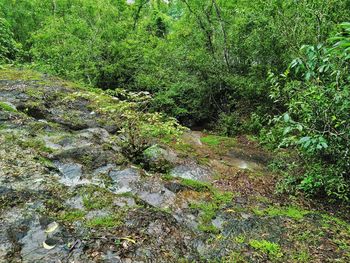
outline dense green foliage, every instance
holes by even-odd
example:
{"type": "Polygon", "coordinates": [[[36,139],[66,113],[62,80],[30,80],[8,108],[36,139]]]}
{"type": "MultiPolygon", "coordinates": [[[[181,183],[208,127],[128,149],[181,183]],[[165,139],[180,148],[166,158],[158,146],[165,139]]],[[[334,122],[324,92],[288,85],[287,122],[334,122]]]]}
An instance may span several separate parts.
{"type": "Polygon", "coordinates": [[[327,40],[339,31],[339,25],[348,19],[350,0],[298,0],[266,0],[237,0],[233,1],[221,0],[132,0],[0,0],[0,16],[7,19],[0,19],[0,60],[14,60],[19,47],[16,41],[22,45],[20,60],[44,71],[105,89],[120,88],[135,91],[149,91],[153,97],[149,110],[162,111],[188,125],[206,125],[225,135],[234,135],[241,132],[260,133],[263,140],[273,146],[296,147],[304,160],[302,176],[294,176],[292,186],[311,194],[325,193],[337,199],[347,200],[349,193],[349,67],[349,24],[343,24],[341,33],[328,44],[327,40]],[[267,125],[274,118],[273,125],[267,125]]]}
{"type": "Polygon", "coordinates": [[[13,37],[13,35],[6,20],[0,17],[0,63],[3,62],[8,62],[16,58],[16,55],[18,51],[19,46],[16,42],[13,37]]]}
{"type": "Polygon", "coordinates": [[[311,194],[325,193],[333,197],[348,200],[350,191],[349,187],[350,161],[349,151],[350,147],[350,77],[349,73],[350,65],[350,23],[343,23],[341,27],[342,31],[330,40],[328,45],[304,46],[300,49],[302,57],[295,59],[285,73],[279,77],[270,76],[274,87],[270,96],[285,107],[287,111],[282,117],[275,118],[276,124],[268,137],[281,142],[281,146],[297,146],[303,157],[303,166],[305,170],[301,178],[294,178],[297,187],[311,194]]]}

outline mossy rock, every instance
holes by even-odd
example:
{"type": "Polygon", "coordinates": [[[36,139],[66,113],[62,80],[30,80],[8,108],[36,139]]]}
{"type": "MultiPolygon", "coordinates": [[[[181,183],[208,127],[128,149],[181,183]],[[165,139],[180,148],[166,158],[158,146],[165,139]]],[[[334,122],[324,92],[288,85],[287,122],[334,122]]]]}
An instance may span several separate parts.
{"type": "Polygon", "coordinates": [[[176,154],[172,151],[164,148],[157,144],[156,144],[152,146],[143,151],[143,159],[145,167],[148,169],[155,171],[165,172],[170,170],[176,163],[177,162],[177,158],[176,154]]]}
{"type": "Polygon", "coordinates": [[[6,102],[1,102],[0,100],[0,110],[6,111],[9,112],[17,112],[17,110],[15,106],[10,103],[6,102]]]}

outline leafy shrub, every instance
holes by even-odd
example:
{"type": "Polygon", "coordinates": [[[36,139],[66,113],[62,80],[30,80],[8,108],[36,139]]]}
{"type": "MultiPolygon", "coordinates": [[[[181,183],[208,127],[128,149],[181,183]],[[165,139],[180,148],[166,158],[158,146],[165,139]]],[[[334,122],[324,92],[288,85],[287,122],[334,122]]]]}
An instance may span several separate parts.
{"type": "MultiPolygon", "coordinates": [[[[302,43],[314,44],[325,39],[337,23],[348,17],[349,3],[345,1],[302,0],[270,1],[215,1],[217,8],[213,8],[214,0],[177,1],[134,1],[133,5],[124,0],[70,0],[24,0],[20,1],[0,0],[0,13],[10,24],[15,37],[23,46],[26,61],[42,70],[106,89],[121,88],[136,91],[145,90],[153,94],[152,109],[156,111],[162,111],[188,125],[194,125],[217,121],[220,113],[225,112],[228,116],[221,116],[219,126],[224,134],[234,134],[247,128],[250,132],[258,132],[262,122],[255,116],[265,116],[260,114],[257,105],[264,105],[267,112],[271,113],[266,74],[270,69],[280,70],[285,68],[302,43]],[[244,108],[244,116],[252,116],[247,127],[241,127],[237,119],[237,110],[244,108]]],[[[1,32],[0,38],[7,35],[1,32]]]]}
{"type": "Polygon", "coordinates": [[[232,136],[236,135],[242,131],[242,124],[240,119],[237,113],[233,113],[229,114],[222,113],[221,115],[220,113],[216,126],[217,131],[221,134],[227,136],[232,136]]]}
{"type": "Polygon", "coordinates": [[[10,27],[6,20],[0,17],[0,63],[8,62],[15,59],[16,57],[17,52],[19,51],[20,45],[15,41],[13,37],[13,33],[11,32],[10,27]]]}
{"type": "Polygon", "coordinates": [[[285,73],[278,77],[271,75],[273,86],[271,97],[286,108],[286,113],[274,119],[275,127],[270,133],[270,141],[277,141],[281,135],[279,147],[296,147],[305,160],[303,165],[305,169],[303,175],[298,182],[298,188],[311,195],[324,194],[332,198],[345,201],[349,200],[350,188],[350,180],[349,176],[350,170],[350,125],[349,121],[350,103],[350,78],[348,73],[350,64],[350,23],[343,23],[341,26],[342,32],[329,40],[333,45],[303,46],[301,50],[302,57],[295,59],[285,73]]]}

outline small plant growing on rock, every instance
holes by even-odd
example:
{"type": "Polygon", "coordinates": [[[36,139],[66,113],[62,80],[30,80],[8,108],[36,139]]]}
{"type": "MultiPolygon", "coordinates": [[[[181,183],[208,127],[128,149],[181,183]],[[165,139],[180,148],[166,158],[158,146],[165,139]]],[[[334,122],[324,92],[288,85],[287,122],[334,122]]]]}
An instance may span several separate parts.
{"type": "Polygon", "coordinates": [[[272,242],[265,240],[251,240],[249,243],[250,246],[259,251],[263,253],[268,255],[271,258],[280,258],[284,255],[283,254],[279,245],[273,242],[272,242]]]}

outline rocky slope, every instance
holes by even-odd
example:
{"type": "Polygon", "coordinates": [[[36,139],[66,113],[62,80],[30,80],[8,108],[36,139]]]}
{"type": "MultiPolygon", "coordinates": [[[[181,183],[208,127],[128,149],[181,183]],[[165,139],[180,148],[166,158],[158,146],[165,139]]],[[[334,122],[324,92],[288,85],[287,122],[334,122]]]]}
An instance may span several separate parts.
{"type": "Polygon", "coordinates": [[[350,262],[350,227],[348,223],[326,213],[303,209],[295,205],[283,205],[280,197],[273,194],[276,176],[266,168],[271,156],[250,142],[185,131],[172,120],[165,120],[160,115],[144,113],[142,107],[145,94],[129,94],[120,92],[111,96],[99,90],[88,89],[32,72],[4,69],[0,71],[0,262],[350,262]]]}

